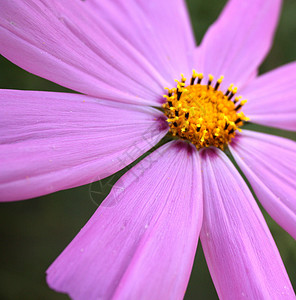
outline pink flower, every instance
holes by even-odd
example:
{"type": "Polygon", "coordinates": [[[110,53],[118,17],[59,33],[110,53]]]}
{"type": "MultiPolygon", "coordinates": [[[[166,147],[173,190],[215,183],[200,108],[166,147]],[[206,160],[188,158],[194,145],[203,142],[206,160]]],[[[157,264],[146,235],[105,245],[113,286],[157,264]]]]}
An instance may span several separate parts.
{"type": "MultiPolygon", "coordinates": [[[[219,88],[224,92],[233,81],[248,102],[243,108],[244,114],[256,123],[291,130],[296,130],[296,105],[295,98],[296,64],[292,63],[257,78],[257,69],[270,48],[281,5],[281,0],[230,0],[219,18],[209,29],[200,46],[196,48],[186,9],[182,0],[134,1],[73,1],[12,0],[1,3],[0,18],[0,53],[16,64],[28,71],[83,94],[1,90],[0,97],[4,105],[0,108],[1,148],[0,194],[3,201],[21,200],[88,183],[110,175],[128,165],[158,143],[173,128],[192,142],[185,109],[178,111],[177,103],[172,104],[172,118],[168,101],[165,108],[169,121],[159,109],[163,103],[163,87],[175,88],[174,80],[182,73],[189,77],[193,67],[205,75],[212,74],[216,80],[223,74],[224,78],[219,88]]],[[[199,236],[214,284],[221,299],[295,299],[295,295],[276,246],[257,204],[243,179],[223,151],[215,147],[205,147],[198,151],[192,144],[180,140],[170,142],[160,147],[137,164],[121,178],[87,224],[47,271],[47,283],[55,290],[67,293],[75,299],[181,299],[186,289],[199,236]]],[[[246,130],[239,133],[236,126],[246,119],[230,121],[226,113],[220,125],[211,129],[211,125],[205,125],[205,119],[195,117],[194,122],[198,143],[204,138],[212,145],[219,139],[223,130],[229,139],[229,149],[267,212],[292,236],[296,238],[296,186],[295,181],[296,143],[283,138],[246,130]]],[[[182,106],[191,88],[179,81],[179,86],[168,99],[177,99],[177,93],[182,93],[182,106]]]]}

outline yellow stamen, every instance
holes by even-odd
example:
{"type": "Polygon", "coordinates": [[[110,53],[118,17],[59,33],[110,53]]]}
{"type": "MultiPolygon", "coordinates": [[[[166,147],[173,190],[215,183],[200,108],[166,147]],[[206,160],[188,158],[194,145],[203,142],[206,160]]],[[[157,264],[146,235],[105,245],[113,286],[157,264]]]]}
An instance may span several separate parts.
{"type": "Polygon", "coordinates": [[[212,83],[214,78],[211,74],[206,85],[202,85],[201,82],[204,77],[202,73],[197,73],[193,69],[190,85],[185,86],[186,78],[181,73],[181,81],[176,80],[177,84],[177,88],[171,89],[166,88],[169,94],[165,96],[167,102],[163,105],[165,114],[170,127],[170,132],[172,135],[188,141],[195,145],[197,149],[213,146],[222,149],[229,143],[236,133],[244,123],[249,120],[242,112],[238,112],[247,100],[240,101],[241,97],[236,97],[231,102],[231,98],[237,93],[237,89],[232,83],[225,94],[218,89],[223,79],[223,75],[219,78],[213,88],[212,83]],[[196,78],[199,78],[196,84],[193,83],[196,78]]]}
{"type": "Polygon", "coordinates": [[[185,83],[186,81],[186,79],[182,73],[181,75],[181,79],[182,83],[185,83]]]}
{"type": "Polygon", "coordinates": [[[203,74],[202,73],[198,73],[197,76],[199,79],[203,79],[203,74]]]}
{"type": "Polygon", "coordinates": [[[223,81],[224,77],[225,76],[221,76],[217,81],[220,85],[222,81],[223,81]]]}

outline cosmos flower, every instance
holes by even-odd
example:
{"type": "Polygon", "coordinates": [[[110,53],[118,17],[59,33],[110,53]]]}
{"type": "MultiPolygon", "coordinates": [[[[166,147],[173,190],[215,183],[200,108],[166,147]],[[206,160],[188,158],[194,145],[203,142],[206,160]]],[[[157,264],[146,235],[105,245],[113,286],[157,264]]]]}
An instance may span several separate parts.
{"type": "Polygon", "coordinates": [[[250,183],[260,202],[277,223],[295,238],[296,228],[295,142],[283,138],[242,129],[246,121],[291,130],[296,130],[295,78],[296,64],[292,63],[258,77],[256,71],[270,48],[281,5],[281,0],[230,0],[216,22],[210,27],[200,46],[196,47],[183,0],[133,1],[75,1],[9,0],[1,3],[0,18],[1,54],[25,70],[76,91],[81,94],[1,90],[1,154],[0,192],[2,201],[21,200],[88,183],[108,176],[128,165],[154,146],[168,133],[175,138],[154,151],[123,175],[86,225],[46,272],[49,286],[58,291],[67,293],[74,299],[182,299],[187,286],[199,237],[200,238],[210,272],[219,297],[223,299],[294,299],[295,295],[276,246],[258,206],[245,182],[223,150],[228,148],[250,183]]]}

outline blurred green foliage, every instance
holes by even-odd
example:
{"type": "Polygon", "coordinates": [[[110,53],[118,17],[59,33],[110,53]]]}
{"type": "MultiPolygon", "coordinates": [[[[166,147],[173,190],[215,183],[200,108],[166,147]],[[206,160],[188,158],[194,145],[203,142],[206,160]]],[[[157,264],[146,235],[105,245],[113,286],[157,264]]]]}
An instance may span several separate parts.
{"type": "MultiPolygon", "coordinates": [[[[0,292],[0,299],[69,299],[66,295],[56,293],[48,288],[45,281],[45,271],[51,263],[74,237],[97,208],[97,204],[101,202],[121,173],[117,173],[115,177],[108,178],[100,182],[56,193],[35,199],[13,203],[2,203],[0,211],[1,250],[0,263],[1,267],[0,272],[2,286],[0,292]],[[99,194],[93,192],[95,191],[103,191],[99,194]]],[[[294,60],[296,56],[296,47],[295,40],[296,24],[295,20],[296,8],[296,0],[285,0],[282,15],[274,42],[274,47],[260,69],[262,73],[294,60]]],[[[40,90],[59,91],[69,91],[64,88],[28,73],[0,57],[0,88],[40,90]]],[[[218,0],[205,1],[199,0],[187,0],[190,14],[197,41],[199,44],[206,30],[218,16],[226,1],[218,0]]],[[[199,244],[194,267],[185,299],[218,299],[213,285],[199,244]]],[[[277,244],[294,287],[296,287],[296,248],[295,241],[283,230],[263,211],[265,217],[277,244]]],[[[296,140],[295,133],[261,127],[261,131],[269,132],[296,140]]],[[[248,129],[259,129],[254,125],[250,124],[248,129]]]]}

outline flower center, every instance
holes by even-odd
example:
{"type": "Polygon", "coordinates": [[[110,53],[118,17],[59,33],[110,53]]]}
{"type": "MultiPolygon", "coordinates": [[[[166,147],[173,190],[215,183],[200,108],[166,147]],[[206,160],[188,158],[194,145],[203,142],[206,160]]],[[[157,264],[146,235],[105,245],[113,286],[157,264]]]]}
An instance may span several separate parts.
{"type": "Polygon", "coordinates": [[[240,101],[242,97],[234,97],[238,89],[231,84],[225,93],[218,89],[223,79],[223,75],[218,79],[216,83],[212,85],[214,76],[210,75],[206,85],[201,84],[203,78],[203,74],[193,71],[190,85],[185,85],[186,79],[181,73],[181,81],[176,80],[177,84],[177,88],[170,89],[164,88],[168,90],[168,95],[163,95],[167,100],[163,106],[165,114],[170,127],[170,132],[172,135],[188,141],[195,145],[197,149],[213,146],[222,149],[227,145],[236,134],[236,130],[240,131],[240,127],[244,122],[249,120],[240,110],[242,106],[246,103],[246,100],[240,101]]]}

